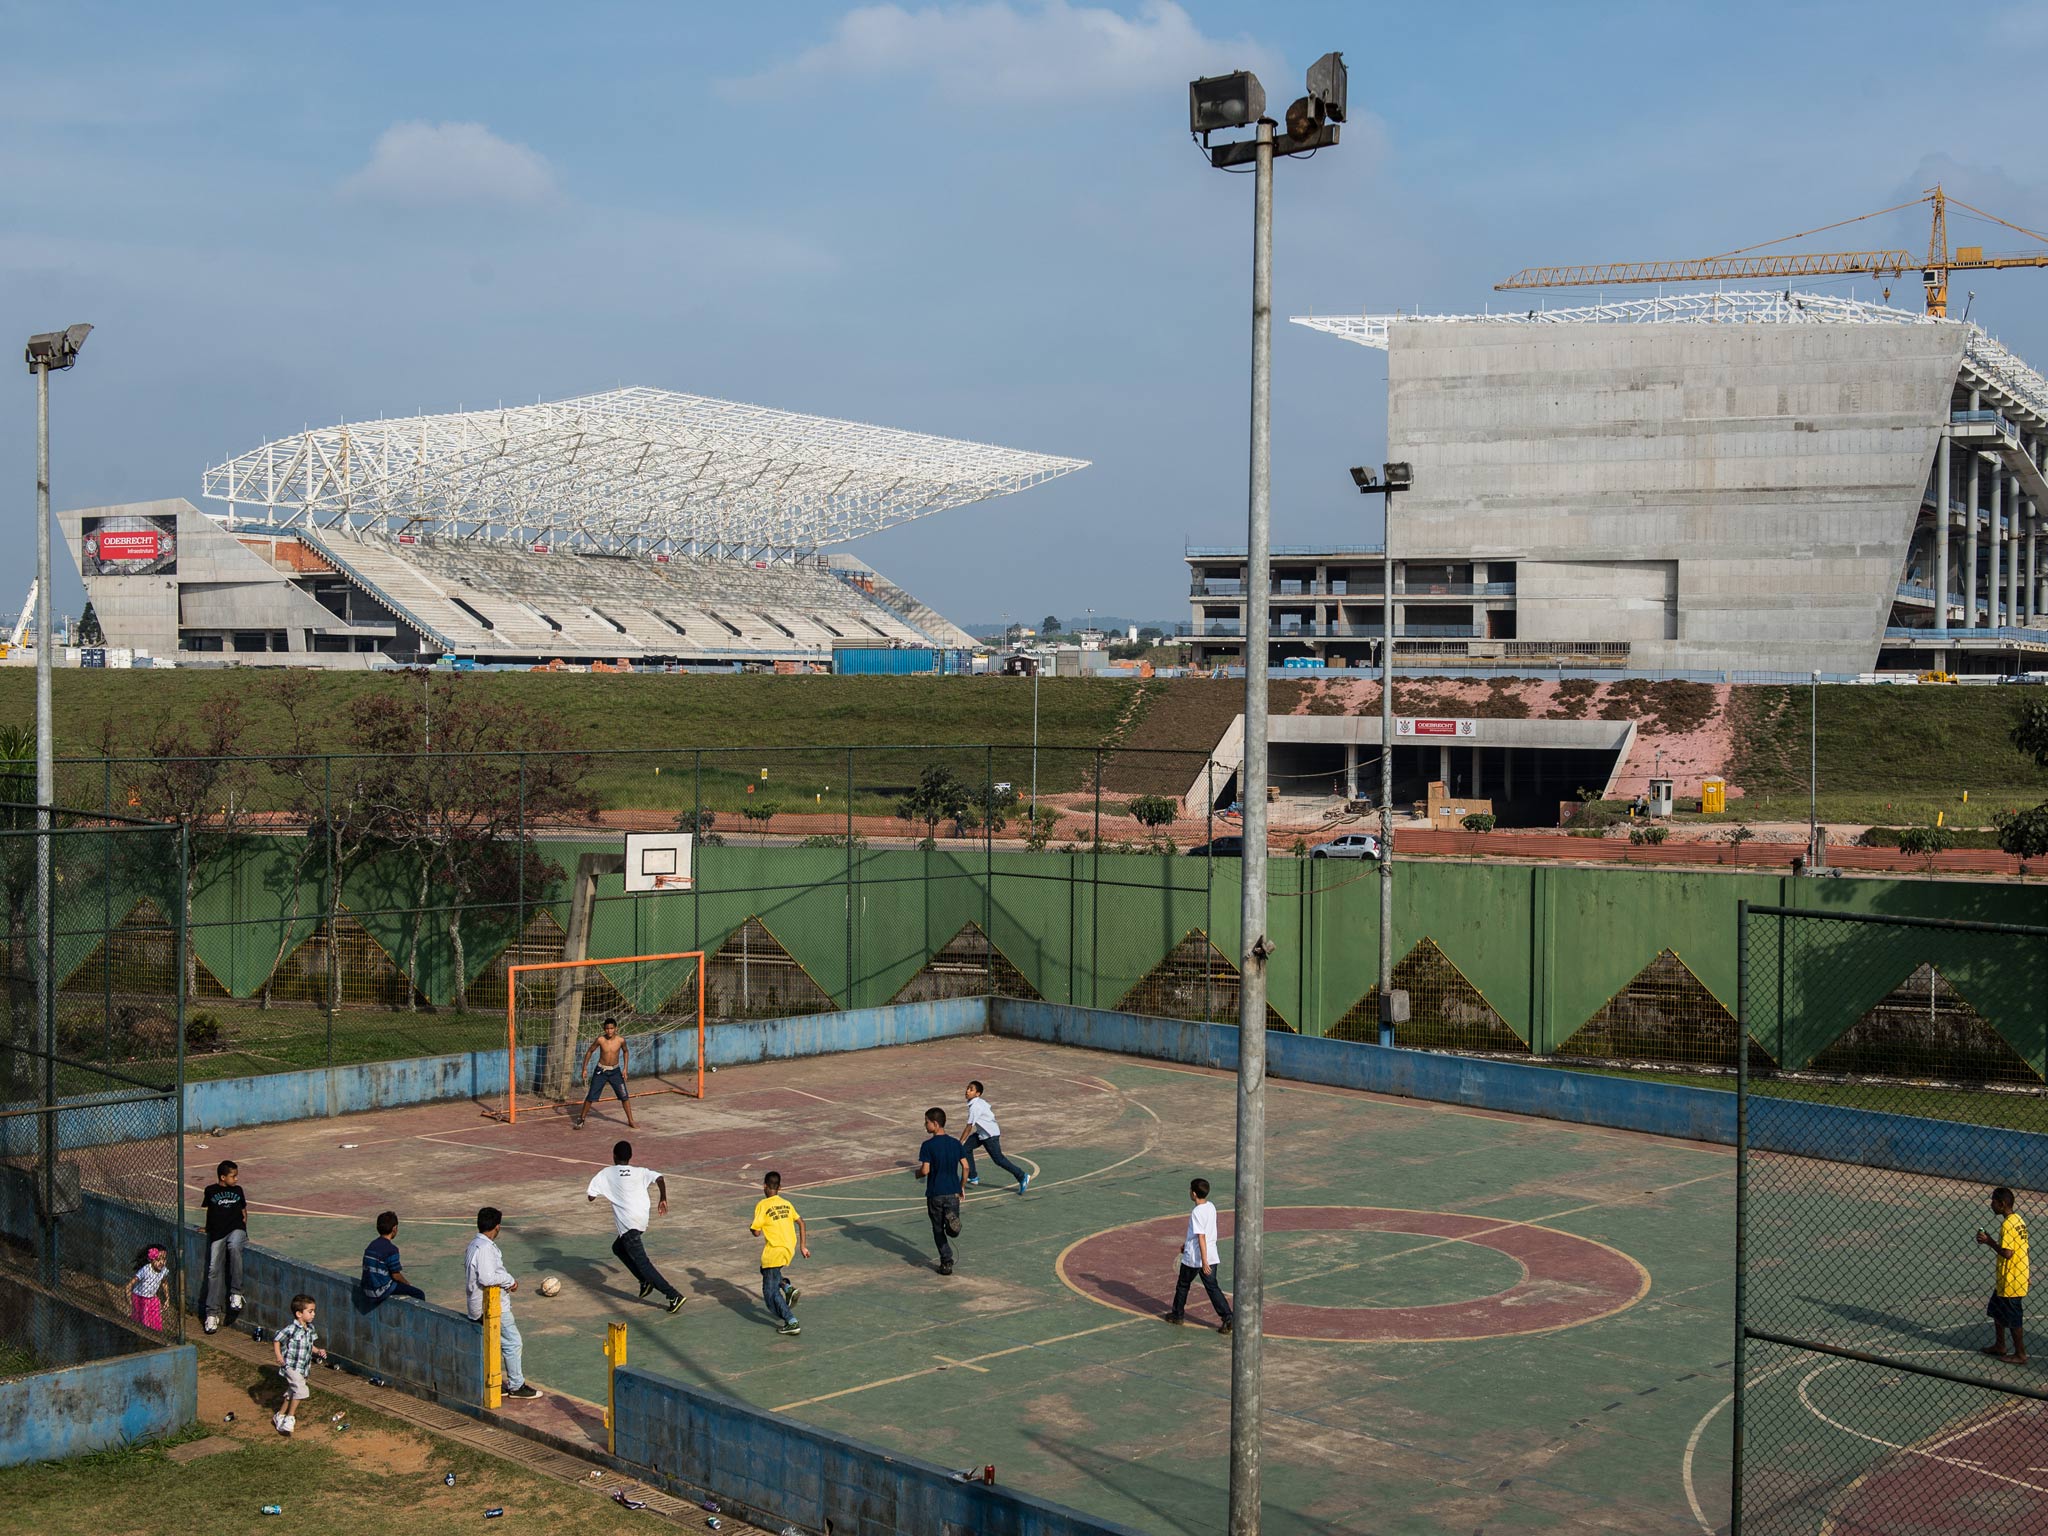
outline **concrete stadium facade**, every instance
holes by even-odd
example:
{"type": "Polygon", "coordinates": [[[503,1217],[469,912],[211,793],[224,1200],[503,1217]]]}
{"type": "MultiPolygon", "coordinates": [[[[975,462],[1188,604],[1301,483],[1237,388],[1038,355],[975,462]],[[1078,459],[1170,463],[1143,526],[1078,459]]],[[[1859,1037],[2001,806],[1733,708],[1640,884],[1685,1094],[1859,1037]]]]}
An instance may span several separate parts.
{"type": "MultiPolygon", "coordinates": [[[[1388,350],[1388,459],[1412,463],[1414,486],[1394,503],[1396,662],[1409,658],[1712,672],[1853,674],[1891,666],[1993,671],[2048,664],[2039,524],[2048,493],[2040,468],[2048,442],[2048,384],[1973,326],[1836,300],[1748,294],[1670,305],[1668,319],[1652,304],[1519,316],[1313,320],[1301,322],[1388,350]]],[[[1356,665],[1386,620],[1368,550],[1289,550],[1274,575],[1296,589],[1273,600],[1309,617],[1273,653],[1356,665]],[[1345,591],[1314,591],[1317,568],[1346,567],[1345,591]]],[[[1230,582],[1230,551],[1190,551],[1195,637],[1209,660],[1241,656],[1242,640],[1213,632],[1242,613],[1203,590],[1230,582]]]]}

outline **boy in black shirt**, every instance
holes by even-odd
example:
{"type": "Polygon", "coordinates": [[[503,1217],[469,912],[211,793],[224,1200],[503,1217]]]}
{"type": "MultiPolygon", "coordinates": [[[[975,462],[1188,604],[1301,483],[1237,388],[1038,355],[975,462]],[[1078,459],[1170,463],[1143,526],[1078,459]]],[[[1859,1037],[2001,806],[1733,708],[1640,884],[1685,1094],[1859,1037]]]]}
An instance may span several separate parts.
{"type": "Polygon", "coordinates": [[[225,1159],[216,1166],[217,1182],[207,1185],[202,1195],[208,1245],[204,1284],[201,1291],[205,1312],[204,1331],[210,1335],[218,1330],[224,1315],[242,1310],[242,1257],[246,1236],[246,1197],[238,1183],[238,1164],[225,1159]]]}
{"type": "Polygon", "coordinates": [[[938,1274],[947,1275],[954,1273],[953,1252],[949,1238],[960,1235],[960,1214],[966,1156],[962,1143],[944,1131],[947,1118],[943,1108],[935,1107],[926,1110],[924,1125],[928,1138],[921,1144],[915,1175],[926,1179],[927,1209],[939,1256],[938,1274]]]}

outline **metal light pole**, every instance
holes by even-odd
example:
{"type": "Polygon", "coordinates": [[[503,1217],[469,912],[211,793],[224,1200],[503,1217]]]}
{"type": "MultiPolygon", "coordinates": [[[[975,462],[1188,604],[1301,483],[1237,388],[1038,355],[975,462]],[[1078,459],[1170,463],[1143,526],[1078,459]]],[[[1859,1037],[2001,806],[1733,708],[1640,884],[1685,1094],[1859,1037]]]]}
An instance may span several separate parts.
{"type": "Polygon", "coordinates": [[[1819,868],[1821,861],[1817,817],[1817,691],[1821,673],[1816,670],[1811,673],[1810,694],[1809,821],[1808,870],[1819,868]]]}
{"type": "Polygon", "coordinates": [[[1034,658],[1032,667],[1033,697],[1032,777],[1031,790],[1031,814],[1035,825],[1038,778],[1039,712],[1039,679],[1042,668],[1038,659],[1034,658]]]}
{"type": "Polygon", "coordinates": [[[50,546],[50,485],[48,424],[49,372],[71,368],[91,326],[80,324],[61,332],[33,334],[27,342],[25,359],[37,385],[36,636],[36,887],[35,974],[38,1036],[43,1057],[43,1100],[39,1144],[45,1182],[43,1264],[45,1283],[56,1284],[61,1270],[54,1244],[54,1184],[58,1152],[55,1106],[55,1054],[51,927],[54,742],[51,695],[52,648],[50,546]]]}
{"type": "Polygon", "coordinates": [[[1395,1042],[1395,1024],[1407,1021],[1406,995],[1393,989],[1393,755],[1394,751],[1393,666],[1395,639],[1391,537],[1395,494],[1412,486],[1412,466],[1405,462],[1387,462],[1379,475],[1360,465],[1349,472],[1360,493],[1383,497],[1382,608],[1380,731],[1381,738],[1379,971],[1378,984],[1379,1044],[1390,1048],[1395,1042]]]}
{"type": "Polygon", "coordinates": [[[1253,127],[1256,138],[1207,150],[1218,169],[1250,163],[1255,171],[1249,503],[1246,578],[1244,751],[1240,777],[1243,843],[1234,1223],[1234,1293],[1228,1507],[1230,1536],[1257,1536],[1261,1528],[1261,1410],[1267,961],[1273,949],[1266,935],[1269,858],[1267,843],[1268,719],[1267,681],[1270,616],[1270,471],[1272,179],[1276,153],[1293,153],[1335,144],[1345,113],[1346,75],[1340,54],[1329,54],[1309,69],[1308,94],[1289,107],[1284,138],[1265,114],[1264,88],[1249,71],[1190,83],[1190,127],[1208,149],[1208,135],[1218,128],[1253,127]]]}

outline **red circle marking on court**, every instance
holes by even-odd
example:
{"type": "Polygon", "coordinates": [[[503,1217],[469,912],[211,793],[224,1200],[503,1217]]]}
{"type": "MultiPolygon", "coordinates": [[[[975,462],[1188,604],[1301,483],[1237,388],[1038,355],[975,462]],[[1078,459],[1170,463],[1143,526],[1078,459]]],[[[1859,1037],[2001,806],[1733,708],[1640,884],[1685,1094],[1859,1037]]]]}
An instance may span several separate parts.
{"type": "MultiPolygon", "coordinates": [[[[1383,1208],[1305,1206],[1267,1208],[1267,1232],[1394,1232],[1483,1246],[1513,1259],[1524,1271],[1519,1283],[1491,1295],[1430,1305],[1391,1307],[1309,1305],[1285,1300],[1286,1291],[1268,1288],[1263,1329],[1272,1338],[1338,1342],[1445,1342],[1546,1332],[1589,1323],[1627,1309],[1649,1291],[1650,1275],[1635,1260],[1607,1245],[1540,1226],[1451,1213],[1383,1208]]],[[[1062,1282],[1086,1297],[1119,1310],[1155,1316],[1169,1307],[1176,1272],[1174,1254],[1185,1231],[1186,1217],[1167,1216],[1104,1231],[1079,1240],[1061,1254],[1055,1265],[1062,1282]]],[[[1232,1217],[1220,1216],[1221,1236],[1231,1236],[1232,1217]]]]}

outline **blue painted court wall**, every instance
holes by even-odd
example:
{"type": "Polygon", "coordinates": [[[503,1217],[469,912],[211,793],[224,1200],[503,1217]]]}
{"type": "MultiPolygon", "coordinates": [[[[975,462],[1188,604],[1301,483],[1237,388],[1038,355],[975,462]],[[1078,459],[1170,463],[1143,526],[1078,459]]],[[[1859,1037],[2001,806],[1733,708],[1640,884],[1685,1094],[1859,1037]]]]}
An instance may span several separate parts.
{"type": "Polygon", "coordinates": [[[0,1467],[57,1460],[167,1437],[192,1423],[198,1414],[196,1348],[188,1345],[152,1348],[16,1378],[0,1384],[0,1467]]]}
{"type": "Polygon", "coordinates": [[[722,1504],[760,1525],[791,1523],[807,1531],[831,1530],[843,1536],[936,1536],[954,1531],[975,1536],[1138,1536],[1135,1531],[996,1484],[961,1482],[946,1469],[835,1434],[651,1372],[623,1367],[613,1375],[617,1458],[682,1492],[713,1488],[722,1504]]]}
{"type": "MultiPolygon", "coordinates": [[[[1275,1032],[1268,1032],[1268,1073],[1272,1077],[1727,1145],[1736,1140],[1736,1094],[1726,1091],[1275,1032]]],[[[2023,1188],[2040,1188],[2048,1160],[2048,1135],[1754,1095],[1750,1098],[1750,1142],[1752,1149],[2023,1188]]],[[[1231,1071],[1237,1066],[1237,1028],[997,997],[989,1001],[991,1033],[1231,1071]]]]}
{"type": "MultiPolygon", "coordinates": [[[[194,1083],[187,1086],[187,1125],[223,1129],[349,1114],[448,1100],[499,1098],[506,1079],[506,1052],[485,1051],[194,1083]]],[[[871,1049],[985,1032],[987,1013],[985,999],[962,998],[788,1018],[721,1023],[706,1030],[706,1065],[721,1068],[768,1060],[871,1049]]],[[[695,1041],[688,1032],[676,1030],[633,1042],[635,1075],[679,1073],[694,1066],[695,1041]]],[[[521,1079],[529,1082],[539,1071],[540,1049],[521,1050],[521,1079]]]]}

